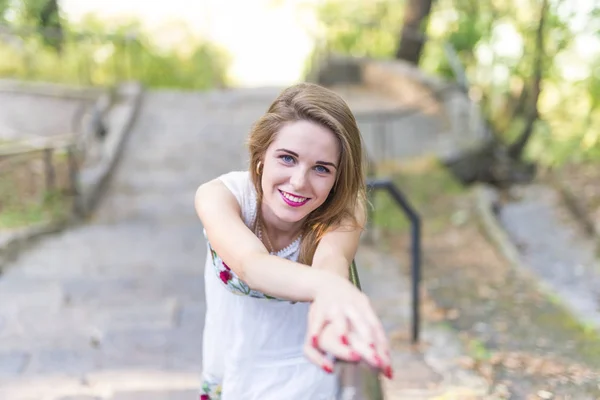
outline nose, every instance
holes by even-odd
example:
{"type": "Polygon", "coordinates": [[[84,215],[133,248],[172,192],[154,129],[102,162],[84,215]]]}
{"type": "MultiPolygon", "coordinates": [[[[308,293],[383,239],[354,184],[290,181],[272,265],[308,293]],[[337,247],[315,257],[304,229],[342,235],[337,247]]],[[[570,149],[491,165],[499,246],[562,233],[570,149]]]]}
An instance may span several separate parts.
{"type": "Polygon", "coordinates": [[[296,168],[295,168],[290,178],[290,182],[292,186],[295,190],[299,191],[305,187],[306,183],[306,172],[304,168],[298,167],[296,168]]]}

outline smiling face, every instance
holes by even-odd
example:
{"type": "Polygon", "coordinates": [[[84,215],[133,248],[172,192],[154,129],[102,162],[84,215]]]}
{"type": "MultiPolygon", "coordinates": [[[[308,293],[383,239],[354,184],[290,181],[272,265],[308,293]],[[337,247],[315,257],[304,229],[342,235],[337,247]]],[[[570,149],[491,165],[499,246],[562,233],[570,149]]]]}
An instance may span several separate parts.
{"type": "Polygon", "coordinates": [[[329,129],[310,121],[301,120],[285,124],[278,132],[264,155],[261,184],[263,193],[263,214],[266,219],[271,219],[271,223],[279,225],[300,222],[310,213],[324,203],[335,183],[340,155],[340,148],[337,138],[329,129]]]}

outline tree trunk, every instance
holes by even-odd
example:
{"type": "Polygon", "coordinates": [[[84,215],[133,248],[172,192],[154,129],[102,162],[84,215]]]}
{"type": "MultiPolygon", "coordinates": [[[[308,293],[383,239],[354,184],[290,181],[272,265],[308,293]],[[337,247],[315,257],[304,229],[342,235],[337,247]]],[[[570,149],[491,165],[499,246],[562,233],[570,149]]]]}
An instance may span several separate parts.
{"type": "Polygon", "coordinates": [[[417,66],[420,59],[425,38],[426,27],[432,4],[432,0],[409,0],[406,5],[402,31],[396,54],[396,58],[405,60],[417,66]]]}
{"type": "Polygon", "coordinates": [[[543,67],[544,45],[544,28],[546,16],[546,12],[548,5],[548,0],[543,0],[541,7],[541,12],[539,24],[537,29],[534,62],[533,84],[530,94],[530,101],[525,112],[525,126],[521,134],[509,148],[509,155],[516,160],[521,158],[525,148],[533,133],[534,123],[539,117],[539,113],[537,104],[541,90],[543,67]]]}
{"type": "Polygon", "coordinates": [[[50,28],[45,30],[50,33],[45,38],[45,42],[52,47],[59,53],[61,53],[63,41],[63,31],[59,13],[59,9],[57,0],[47,0],[45,6],[41,9],[39,19],[41,28],[50,28]]]}
{"type": "Polygon", "coordinates": [[[523,183],[530,182],[536,175],[536,164],[522,159],[523,152],[533,133],[534,122],[539,118],[537,105],[541,90],[543,74],[544,54],[544,43],[543,38],[548,4],[548,0],[543,0],[540,10],[541,10],[540,20],[537,28],[531,85],[524,87],[519,97],[517,107],[524,109],[525,126],[517,139],[509,146],[503,143],[497,135],[492,135],[492,139],[484,146],[462,154],[454,159],[444,161],[445,166],[464,184],[470,184],[476,182],[485,182],[500,187],[507,187],[515,183],[523,183]]]}

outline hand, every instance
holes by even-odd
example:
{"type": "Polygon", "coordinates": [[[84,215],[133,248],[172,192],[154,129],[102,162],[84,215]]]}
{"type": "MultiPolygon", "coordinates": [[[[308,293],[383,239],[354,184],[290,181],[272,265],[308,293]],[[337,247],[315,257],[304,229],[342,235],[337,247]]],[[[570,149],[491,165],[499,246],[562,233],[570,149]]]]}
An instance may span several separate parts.
{"type": "Polygon", "coordinates": [[[332,373],[334,369],[334,364],[336,361],[343,360],[347,362],[359,362],[362,360],[380,370],[387,377],[392,380],[392,370],[389,364],[386,365],[381,359],[377,358],[375,351],[361,340],[352,332],[340,335],[333,324],[328,324],[321,332],[318,341],[318,347],[314,347],[309,344],[305,349],[305,355],[315,364],[321,366],[327,373],[332,373]]]}
{"type": "Polygon", "coordinates": [[[329,372],[333,370],[332,362],[322,352],[326,351],[338,358],[350,361],[357,361],[358,356],[374,367],[382,370],[389,378],[391,374],[389,351],[389,345],[381,323],[375,313],[367,296],[359,290],[347,280],[335,274],[331,274],[325,283],[318,288],[309,312],[308,328],[305,346],[305,353],[309,359],[329,372]]]}
{"type": "Polygon", "coordinates": [[[324,327],[319,336],[318,343],[307,343],[305,346],[305,354],[310,361],[317,365],[322,367],[325,371],[331,373],[333,370],[335,360],[342,360],[350,362],[358,362],[362,359],[362,355],[353,349],[349,344],[348,334],[345,332],[339,332],[334,324],[329,324],[324,327]]]}

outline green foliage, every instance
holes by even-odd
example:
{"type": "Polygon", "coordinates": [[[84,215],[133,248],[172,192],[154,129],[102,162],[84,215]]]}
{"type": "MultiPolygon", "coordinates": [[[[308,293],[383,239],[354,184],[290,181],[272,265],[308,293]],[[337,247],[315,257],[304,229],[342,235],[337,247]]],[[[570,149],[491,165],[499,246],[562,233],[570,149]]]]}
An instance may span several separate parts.
{"type": "MultiPolygon", "coordinates": [[[[482,106],[496,132],[508,143],[522,132],[528,103],[530,103],[537,45],[535,36],[539,25],[541,1],[532,0],[436,0],[429,20],[428,35],[431,39],[425,46],[420,67],[430,73],[452,79],[454,75],[442,43],[450,43],[456,50],[474,92],[483,93],[482,106]]],[[[544,53],[542,57],[542,92],[538,102],[540,120],[534,126],[534,134],[527,149],[527,156],[548,165],[559,165],[566,162],[600,160],[600,53],[586,53],[578,42],[584,34],[598,41],[600,29],[600,5],[593,5],[588,13],[578,9],[566,0],[558,0],[549,2],[544,29],[544,53]],[[574,78],[570,72],[574,69],[583,70],[584,78],[574,78]]],[[[317,16],[322,25],[324,49],[348,55],[392,58],[397,45],[405,2],[383,0],[372,3],[352,1],[329,0],[317,7],[317,16]]]]}
{"type": "MultiPolygon", "coordinates": [[[[447,200],[463,194],[465,189],[437,159],[430,157],[424,157],[419,159],[414,159],[409,162],[393,166],[382,171],[382,175],[393,177],[394,183],[403,193],[410,193],[410,201],[413,207],[420,213],[426,213],[431,216],[428,229],[434,230],[448,225],[452,217],[446,212],[450,209],[446,204],[447,200]]],[[[373,206],[376,211],[372,217],[374,225],[386,231],[393,232],[404,232],[410,228],[410,224],[403,212],[387,192],[377,192],[373,197],[373,206]]]]}
{"type": "Polygon", "coordinates": [[[0,77],[45,81],[81,85],[109,86],[123,80],[136,80],[151,88],[173,88],[191,90],[203,90],[226,85],[229,57],[224,51],[211,43],[199,40],[181,27],[178,32],[185,47],[161,45],[142,29],[138,22],[118,23],[109,24],[89,16],[78,26],[63,21],[62,27],[63,37],[60,53],[52,47],[35,26],[12,26],[15,35],[8,40],[0,41],[0,77]]]}
{"type": "Polygon", "coordinates": [[[9,9],[9,5],[10,7],[11,0],[0,0],[0,23],[4,23],[6,20],[6,14],[9,9]]]}
{"type": "Polygon", "coordinates": [[[393,54],[399,33],[398,21],[402,21],[403,7],[401,2],[390,0],[379,0],[368,2],[357,0],[329,0],[318,5],[316,11],[317,17],[321,25],[323,40],[329,51],[356,56],[383,57],[388,57],[393,54]]]}

